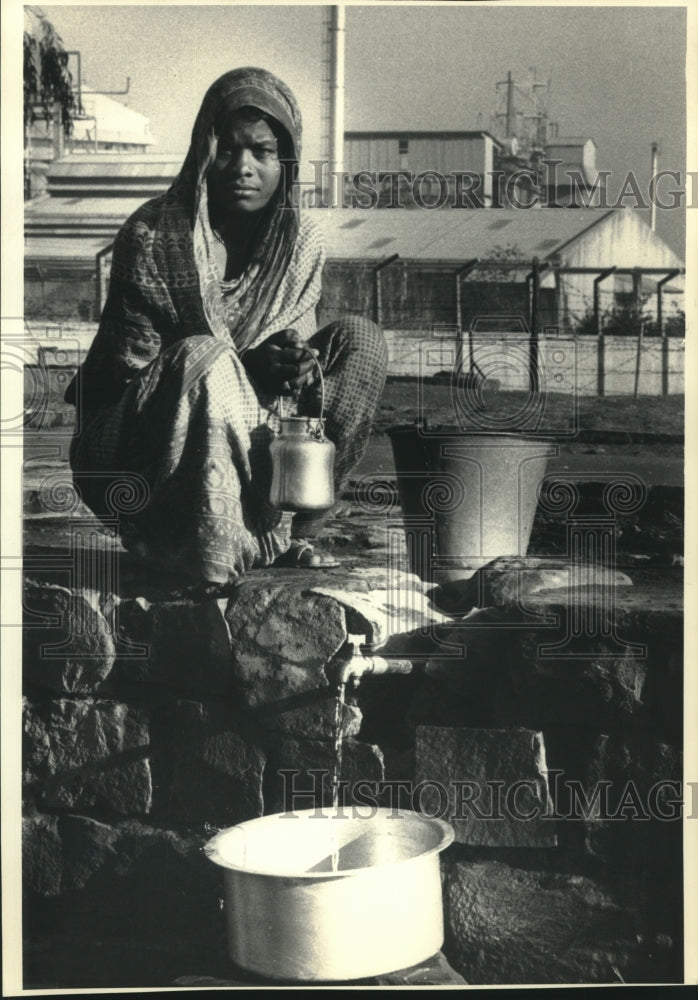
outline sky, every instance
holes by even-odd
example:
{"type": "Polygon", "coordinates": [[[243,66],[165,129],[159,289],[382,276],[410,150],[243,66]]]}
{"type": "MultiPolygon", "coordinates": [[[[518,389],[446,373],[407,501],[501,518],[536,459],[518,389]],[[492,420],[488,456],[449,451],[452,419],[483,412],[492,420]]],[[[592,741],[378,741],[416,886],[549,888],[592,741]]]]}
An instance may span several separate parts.
{"type": "MultiPolygon", "coordinates": [[[[659,168],[685,172],[685,111],[686,13],[682,7],[464,5],[391,4],[347,5],[345,123],[346,129],[433,129],[488,128],[496,106],[496,83],[511,71],[515,80],[525,82],[534,66],[540,79],[549,80],[548,116],[559,123],[559,134],[592,136],[597,146],[597,168],[612,170],[611,188],[633,170],[645,192],[651,171],[651,143],[659,141],[659,168]]],[[[328,7],[321,5],[219,5],[173,6],[160,4],[63,6],[49,3],[42,5],[68,49],[81,50],[84,82],[99,90],[121,90],[130,76],[130,94],[121,100],[150,119],[157,151],[185,152],[196,112],[206,88],[218,75],[238,65],[260,65],[273,71],[292,87],[304,113],[304,160],[319,158],[322,148],[323,41],[328,7]]],[[[657,231],[673,248],[683,255],[684,227],[683,212],[658,210],[657,231]]]]}

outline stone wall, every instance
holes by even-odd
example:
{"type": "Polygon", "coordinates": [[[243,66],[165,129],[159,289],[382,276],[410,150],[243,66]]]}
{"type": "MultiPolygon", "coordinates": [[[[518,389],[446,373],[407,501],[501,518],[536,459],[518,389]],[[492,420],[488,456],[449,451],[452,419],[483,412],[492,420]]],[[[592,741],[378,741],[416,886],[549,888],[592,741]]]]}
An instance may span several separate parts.
{"type": "Polygon", "coordinates": [[[609,586],[574,587],[564,561],[502,560],[471,579],[432,591],[409,573],[348,565],[328,571],[259,571],[244,578],[225,596],[196,602],[157,593],[127,575],[119,594],[59,583],[49,571],[27,576],[24,604],[24,781],[25,987],[163,986],[182,976],[228,976],[219,874],[200,850],[215,830],[289,806],[289,788],[309,794],[296,807],[331,801],[336,674],[357,634],[412,673],[367,677],[349,693],[343,717],[343,769],[349,802],[355,782],[404,782],[380,787],[382,804],[395,802],[452,820],[457,842],[442,856],[447,960],[471,984],[681,981],[681,824],[675,817],[681,775],[682,619],[680,583],[633,586],[621,572],[609,586]]]}

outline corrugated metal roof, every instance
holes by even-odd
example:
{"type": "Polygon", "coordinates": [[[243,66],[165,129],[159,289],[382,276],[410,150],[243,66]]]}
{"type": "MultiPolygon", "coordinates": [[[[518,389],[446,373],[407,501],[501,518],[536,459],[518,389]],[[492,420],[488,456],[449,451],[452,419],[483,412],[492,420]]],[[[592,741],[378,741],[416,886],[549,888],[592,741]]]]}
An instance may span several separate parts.
{"type": "MultiPolygon", "coordinates": [[[[592,227],[603,223],[624,210],[586,208],[568,209],[414,209],[316,209],[304,211],[324,234],[328,260],[361,260],[378,262],[396,253],[404,260],[431,262],[447,261],[455,264],[476,258],[487,259],[498,249],[513,249],[515,257],[522,260],[554,258],[557,252],[574,242],[592,227]]],[[[54,198],[27,205],[25,226],[28,240],[36,248],[40,241],[53,241],[57,256],[70,256],[78,239],[86,240],[85,246],[105,246],[123,223],[144,201],[140,198],[54,198]]]]}
{"type": "Polygon", "coordinates": [[[120,154],[116,156],[112,153],[105,154],[79,155],[69,156],[53,162],[49,170],[49,181],[55,178],[134,177],[161,177],[173,180],[181,168],[184,158],[182,154],[120,154]]]}
{"type": "Polygon", "coordinates": [[[490,138],[499,146],[500,142],[490,132],[481,129],[471,130],[455,130],[451,129],[433,130],[420,130],[407,129],[403,130],[368,130],[344,131],[344,141],[360,139],[394,139],[445,138],[449,139],[481,137],[486,136],[490,138]]]}
{"type": "Polygon", "coordinates": [[[44,260],[74,260],[84,262],[89,261],[94,262],[96,257],[99,252],[109,246],[112,241],[108,238],[102,237],[69,239],[57,237],[30,237],[25,240],[25,260],[39,261],[44,260]]]}
{"type": "Polygon", "coordinates": [[[328,259],[356,259],[379,260],[396,253],[403,259],[466,261],[477,257],[485,259],[497,248],[514,247],[522,260],[537,256],[542,259],[551,256],[557,248],[581,235],[587,229],[613,214],[613,210],[585,209],[534,209],[529,210],[507,209],[458,210],[356,209],[333,210],[311,209],[306,214],[318,225],[325,237],[328,259]]]}

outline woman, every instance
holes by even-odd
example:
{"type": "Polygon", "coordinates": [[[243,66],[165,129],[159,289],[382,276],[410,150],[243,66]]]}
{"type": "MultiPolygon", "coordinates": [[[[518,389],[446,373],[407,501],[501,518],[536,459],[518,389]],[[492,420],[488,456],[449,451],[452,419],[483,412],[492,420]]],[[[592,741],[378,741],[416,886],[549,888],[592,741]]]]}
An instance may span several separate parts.
{"type": "Polygon", "coordinates": [[[294,208],[291,193],[300,155],[301,117],[293,95],[281,81],[263,69],[247,68],[228,72],[210,87],[199,110],[184,167],[167,193],[144,204],[126,223],[115,240],[109,293],[95,340],[66,397],[77,406],[77,432],[71,447],[72,472],[86,503],[102,518],[109,509],[107,494],[127,472],[143,485],[143,504],[119,522],[124,547],[191,584],[221,585],[254,567],[272,564],[311,566],[331,564],[308,541],[319,523],[313,516],[284,516],[267,505],[270,476],[269,443],[278,424],[278,396],[290,396],[283,409],[317,417],[320,402],[313,355],[324,369],[326,433],[336,444],[335,487],[338,496],[364,450],[385,377],[386,348],[377,326],[358,317],[338,320],[316,333],[314,312],[320,296],[324,251],[317,230],[294,208]]]}

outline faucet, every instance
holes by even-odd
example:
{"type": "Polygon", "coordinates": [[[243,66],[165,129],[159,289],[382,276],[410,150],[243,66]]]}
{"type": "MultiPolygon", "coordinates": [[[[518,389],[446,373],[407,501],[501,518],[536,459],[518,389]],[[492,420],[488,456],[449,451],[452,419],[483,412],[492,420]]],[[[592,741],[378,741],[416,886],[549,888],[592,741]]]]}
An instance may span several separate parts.
{"type": "Polygon", "coordinates": [[[349,634],[345,644],[340,651],[339,668],[336,675],[337,686],[343,687],[350,683],[355,687],[359,686],[361,678],[367,674],[376,674],[391,673],[408,674],[412,672],[413,666],[411,661],[403,659],[389,659],[375,655],[366,655],[366,636],[349,634]]]}

